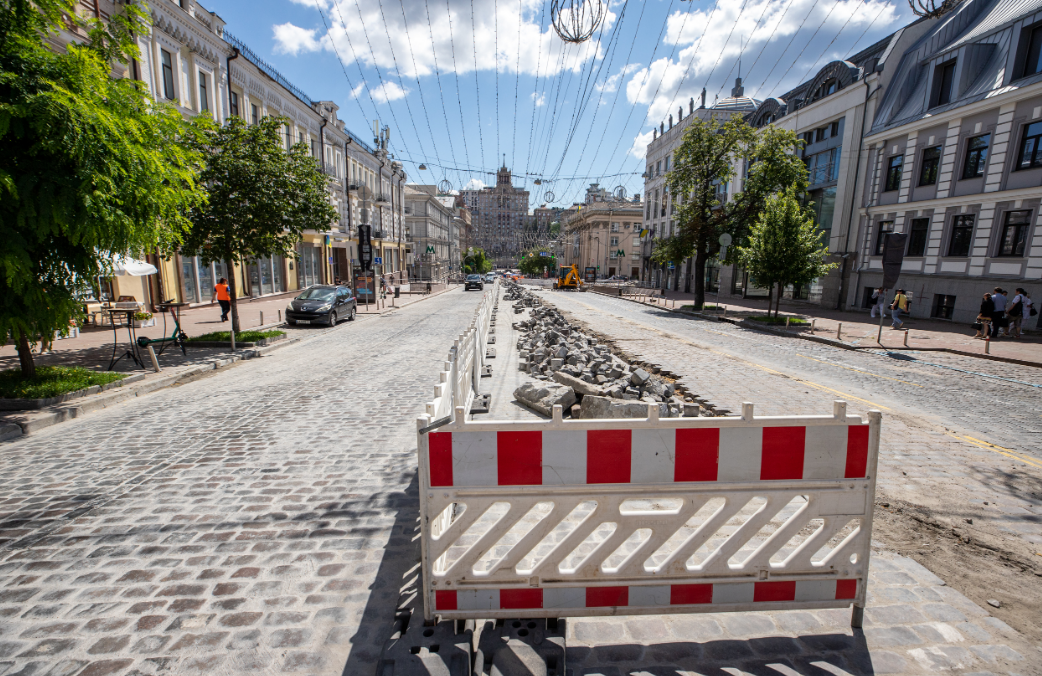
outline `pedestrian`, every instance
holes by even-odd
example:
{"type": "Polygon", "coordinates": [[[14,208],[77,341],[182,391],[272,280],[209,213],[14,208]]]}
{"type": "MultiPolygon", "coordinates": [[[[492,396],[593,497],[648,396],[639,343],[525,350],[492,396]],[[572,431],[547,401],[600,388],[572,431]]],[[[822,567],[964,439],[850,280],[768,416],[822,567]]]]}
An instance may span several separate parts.
{"type": "Polygon", "coordinates": [[[892,330],[900,329],[904,322],[899,318],[902,312],[907,313],[909,303],[906,295],[903,289],[897,289],[894,300],[891,306],[892,312],[892,330]]]}
{"type": "Polygon", "coordinates": [[[226,278],[222,277],[215,286],[211,299],[211,303],[216,299],[220,306],[222,311],[221,318],[221,322],[228,321],[228,314],[230,310],[230,292],[229,285],[226,278]]]}
{"type": "Polygon", "coordinates": [[[1007,330],[1007,335],[1015,339],[1021,338],[1021,326],[1024,313],[1025,301],[1025,292],[1023,288],[1016,288],[1016,294],[1009,303],[1007,309],[1007,313],[1009,324],[1007,330]]]}
{"type": "Polygon", "coordinates": [[[1024,299],[1024,312],[1022,316],[1026,320],[1030,317],[1037,316],[1038,312],[1034,307],[1033,301],[1028,293],[1026,291],[1023,293],[1024,299]]]}
{"type": "Polygon", "coordinates": [[[974,338],[986,339],[990,334],[990,328],[994,311],[994,304],[991,293],[985,293],[983,297],[975,327],[977,332],[974,338]]]}
{"type": "Polygon", "coordinates": [[[340,286],[342,282],[341,283],[341,279],[337,276],[335,276],[334,279],[334,285],[336,286],[340,286]]]}
{"type": "Polygon", "coordinates": [[[874,290],[871,296],[872,301],[870,317],[875,318],[877,315],[877,310],[880,317],[885,317],[885,294],[884,289],[880,287],[874,290]]]}
{"type": "Polygon", "coordinates": [[[993,291],[992,298],[995,308],[992,317],[992,321],[991,334],[992,338],[997,338],[999,334],[999,329],[1006,323],[1005,312],[1007,303],[1007,299],[1003,291],[1000,287],[996,287],[993,291]]]}

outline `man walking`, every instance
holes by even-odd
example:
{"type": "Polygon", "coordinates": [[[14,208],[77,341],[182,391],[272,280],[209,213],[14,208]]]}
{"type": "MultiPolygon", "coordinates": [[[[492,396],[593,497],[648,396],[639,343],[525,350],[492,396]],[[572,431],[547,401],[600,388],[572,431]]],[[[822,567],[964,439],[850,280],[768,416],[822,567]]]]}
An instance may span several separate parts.
{"type": "Polygon", "coordinates": [[[211,303],[216,299],[220,305],[222,311],[221,318],[222,322],[228,321],[228,314],[230,310],[230,297],[229,286],[226,278],[222,277],[215,287],[211,299],[211,303]]]}
{"type": "Polygon", "coordinates": [[[877,315],[877,310],[880,317],[885,317],[885,298],[884,289],[880,288],[875,289],[871,296],[872,303],[870,316],[874,319],[877,315]]]}
{"type": "Polygon", "coordinates": [[[902,312],[907,313],[908,307],[908,300],[903,289],[897,289],[895,297],[891,306],[892,312],[892,330],[900,329],[904,322],[899,318],[902,312]]]}
{"type": "MultiPolygon", "coordinates": [[[[1005,294],[1001,288],[995,287],[992,298],[994,305],[994,312],[992,316],[991,329],[991,334],[992,338],[998,338],[1000,326],[1005,323],[1005,315],[1007,300],[1005,294]]],[[[1008,328],[1006,333],[1008,334],[1008,328]]]]}
{"type": "Polygon", "coordinates": [[[1007,311],[1009,324],[1006,332],[1008,336],[1016,339],[1021,337],[1021,327],[1024,314],[1026,296],[1024,288],[1016,288],[1016,294],[1009,303],[1008,312],[1007,311]]]}

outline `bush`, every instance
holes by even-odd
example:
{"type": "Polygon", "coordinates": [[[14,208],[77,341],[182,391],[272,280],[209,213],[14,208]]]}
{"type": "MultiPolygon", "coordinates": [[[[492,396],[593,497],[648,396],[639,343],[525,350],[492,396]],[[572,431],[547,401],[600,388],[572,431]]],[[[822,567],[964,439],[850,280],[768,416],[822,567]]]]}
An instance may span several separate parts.
{"type": "MultiPolygon", "coordinates": [[[[257,342],[266,338],[272,338],[285,335],[285,331],[275,330],[270,330],[266,331],[244,331],[236,333],[236,343],[257,342]]],[[[189,338],[188,342],[230,342],[230,331],[218,331],[198,336],[189,338]]]]}
{"type": "Polygon", "coordinates": [[[23,377],[19,369],[0,370],[0,398],[15,398],[34,399],[49,398],[87,388],[96,385],[103,385],[126,378],[126,374],[110,372],[99,372],[80,367],[56,366],[38,366],[34,377],[27,379],[23,377]]]}
{"type": "Polygon", "coordinates": [[[134,314],[134,319],[140,321],[147,321],[153,319],[153,314],[148,312],[138,312],[134,314]]]}

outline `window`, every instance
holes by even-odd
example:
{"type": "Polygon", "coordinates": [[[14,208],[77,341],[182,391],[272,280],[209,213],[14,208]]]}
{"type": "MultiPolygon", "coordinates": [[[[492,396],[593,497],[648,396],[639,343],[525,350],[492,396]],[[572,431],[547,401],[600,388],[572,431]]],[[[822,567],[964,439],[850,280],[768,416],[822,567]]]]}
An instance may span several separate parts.
{"type": "Polygon", "coordinates": [[[815,130],[815,142],[819,142],[823,141],[827,139],[827,135],[828,127],[823,127],[815,130]]]}
{"type": "Polygon", "coordinates": [[[612,236],[610,239],[610,246],[618,246],[619,242],[619,237],[617,236],[612,236]]]}
{"type": "Polygon", "coordinates": [[[964,257],[969,255],[974,223],[974,215],[959,215],[954,217],[948,252],[948,256],[960,257],[964,257]]]}
{"type": "MultiPolygon", "coordinates": [[[[1042,72],[1042,26],[1038,26],[1030,30],[1030,36],[1028,40],[1028,47],[1021,77],[1025,77],[1031,75],[1042,72]]],[[[1024,35],[1021,40],[1028,36],[1024,35]]]]}
{"type": "Polygon", "coordinates": [[[1020,257],[1024,256],[1027,239],[1030,228],[1030,210],[1006,212],[1005,219],[998,255],[1005,256],[1020,257]]]}
{"type": "Polygon", "coordinates": [[[1021,146],[1017,169],[1024,169],[1042,166],[1042,151],[1039,147],[1042,140],[1042,121],[1025,125],[1024,136],[1021,146]]]}
{"type": "Polygon", "coordinates": [[[940,145],[924,149],[922,159],[922,166],[920,171],[919,186],[934,185],[937,181],[938,171],[942,148],[940,145]]]}
{"type": "Polygon", "coordinates": [[[292,134],[290,126],[287,124],[284,125],[285,139],[286,149],[289,149],[292,144],[292,134]]]}
{"type": "Polygon", "coordinates": [[[303,132],[299,130],[298,135],[298,143],[304,143],[305,141],[305,136],[303,132]]]}
{"type": "Polygon", "coordinates": [[[662,164],[661,160],[656,163],[656,176],[661,175],[662,165],[662,164]]]}
{"type": "Polygon", "coordinates": [[[229,103],[231,115],[239,117],[238,96],[236,92],[233,91],[229,93],[229,103]]]}
{"type": "Polygon", "coordinates": [[[953,59],[936,67],[934,77],[934,84],[933,107],[939,106],[947,104],[952,100],[954,76],[957,61],[953,59]]]}
{"type": "Polygon", "coordinates": [[[920,257],[925,255],[929,229],[930,218],[916,218],[911,220],[911,225],[908,242],[908,248],[907,255],[910,257],[920,257]]]}
{"type": "Polygon", "coordinates": [[[197,71],[199,86],[199,106],[200,112],[207,111],[209,110],[207,90],[207,76],[201,71],[197,71]]]}
{"type": "Polygon", "coordinates": [[[839,135],[839,122],[838,120],[831,123],[830,128],[830,137],[835,137],[839,135]]]}
{"type": "Polygon", "coordinates": [[[619,232],[619,223],[617,223],[613,222],[612,224],[611,222],[611,232],[619,232]]]}
{"type": "Polygon", "coordinates": [[[165,49],[161,49],[162,74],[163,86],[163,96],[168,100],[173,100],[175,95],[174,90],[174,85],[172,61],[172,54],[165,49]]]}
{"type": "Polygon", "coordinates": [[[884,192],[898,190],[900,187],[903,164],[903,155],[899,155],[890,158],[888,162],[888,166],[884,192]]]}
{"type": "Polygon", "coordinates": [[[666,156],[664,161],[665,163],[665,171],[668,173],[670,169],[670,156],[666,156]]]}
{"type": "Polygon", "coordinates": [[[259,121],[259,112],[257,104],[251,104],[251,120],[252,124],[257,124],[259,121]]]}
{"type": "Polygon", "coordinates": [[[878,228],[875,246],[874,255],[878,256],[883,254],[884,245],[888,234],[892,233],[894,229],[894,225],[893,221],[881,221],[878,228]]]}
{"type": "Polygon", "coordinates": [[[952,318],[956,297],[955,295],[935,294],[931,316],[935,318],[950,319],[952,318]]]}
{"type": "Polygon", "coordinates": [[[979,177],[984,175],[989,143],[990,143],[990,134],[986,134],[969,139],[962,178],[966,179],[979,177]]]}

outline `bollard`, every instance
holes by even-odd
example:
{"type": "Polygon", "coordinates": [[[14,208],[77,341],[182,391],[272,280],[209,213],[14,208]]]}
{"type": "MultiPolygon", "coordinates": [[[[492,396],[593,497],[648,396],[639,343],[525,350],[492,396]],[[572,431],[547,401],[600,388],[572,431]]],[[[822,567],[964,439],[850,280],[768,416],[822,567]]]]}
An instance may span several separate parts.
{"type": "Polygon", "coordinates": [[[263,326],[264,324],[264,315],[263,311],[261,311],[259,312],[260,322],[260,326],[263,326]]]}
{"type": "Polygon", "coordinates": [[[230,332],[229,330],[230,335],[231,349],[234,352],[236,348],[235,345],[235,335],[234,328],[230,326],[230,332]]]}
{"type": "Polygon", "coordinates": [[[281,310],[282,309],[278,310],[278,320],[280,324],[282,321],[281,310]]]}
{"type": "Polygon", "coordinates": [[[160,373],[161,369],[159,365],[158,360],[153,347],[150,343],[147,348],[155,373],[160,373]]]}
{"type": "Polygon", "coordinates": [[[786,328],[789,328],[790,326],[790,317],[787,316],[786,319],[786,328]]]}
{"type": "Polygon", "coordinates": [[[842,341],[842,323],[840,322],[837,327],[837,339],[838,341],[842,341]]]}
{"type": "Polygon", "coordinates": [[[724,306],[723,309],[722,316],[725,317],[726,317],[727,307],[728,306],[724,306]]]}
{"type": "Polygon", "coordinates": [[[811,324],[811,326],[810,330],[812,334],[815,330],[815,327],[816,319],[812,319],[811,324]]]}
{"type": "Polygon", "coordinates": [[[905,347],[908,347],[909,330],[905,330],[904,333],[904,343],[903,343],[905,347]]]}
{"type": "Polygon", "coordinates": [[[985,339],[985,346],[984,353],[986,354],[990,354],[990,336],[985,339]]]}

